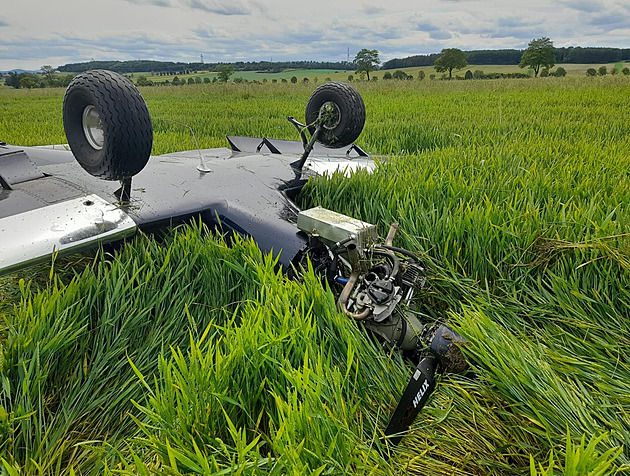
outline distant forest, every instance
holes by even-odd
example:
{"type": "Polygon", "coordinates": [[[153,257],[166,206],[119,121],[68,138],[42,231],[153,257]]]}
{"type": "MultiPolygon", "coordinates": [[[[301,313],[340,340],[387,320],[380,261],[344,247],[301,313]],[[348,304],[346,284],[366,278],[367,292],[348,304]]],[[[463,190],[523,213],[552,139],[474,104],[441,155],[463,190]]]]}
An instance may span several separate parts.
{"type": "Polygon", "coordinates": [[[352,70],[356,67],[351,63],[345,62],[288,61],[284,62],[271,62],[267,61],[255,62],[211,63],[201,63],[165,62],[145,60],[135,60],[131,61],[95,61],[67,64],[56,69],[61,72],[77,73],[93,69],[106,69],[121,73],[153,72],[158,73],[179,74],[190,73],[198,71],[216,70],[217,66],[221,64],[231,64],[235,71],[252,71],[279,72],[289,69],[309,69],[352,70]]]}
{"type": "MultiPolygon", "coordinates": [[[[77,73],[93,69],[106,69],[122,73],[153,72],[157,74],[182,74],[205,70],[215,70],[219,64],[231,64],[235,71],[252,71],[279,72],[289,69],[325,69],[345,71],[355,69],[354,63],[344,61],[340,62],[301,61],[271,62],[267,61],[253,62],[213,63],[201,63],[167,62],[144,60],[135,60],[131,61],[95,61],[67,64],[57,68],[59,72],[77,73]]],[[[565,47],[555,48],[556,64],[571,63],[601,64],[622,61],[630,61],[630,48],[586,47],[565,47]]],[[[498,50],[478,50],[465,52],[467,61],[470,65],[518,65],[524,50],[507,49],[498,50]]],[[[383,63],[381,69],[398,69],[408,67],[433,66],[440,53],[417,55],[400,59],[396,58],[383,63]]]]}
{"type": "MultiPolygon", "coordinates": [[[[630,48],[625,49],[602,47],[564,47],[555,49],[556,64],[577,63],[591,64],[612,63],[622,61],[630,61],[630,48]]],[[[500,50],[478,50],[465,52],[468,64],[475,65],[519,65],[523,50],[509,49],[500,50]]],[[[400,59],[396,58],[383,63],[381,69],[397,69],[409,67],[433,66],[440,53],[417,55],[400,59]]]]}

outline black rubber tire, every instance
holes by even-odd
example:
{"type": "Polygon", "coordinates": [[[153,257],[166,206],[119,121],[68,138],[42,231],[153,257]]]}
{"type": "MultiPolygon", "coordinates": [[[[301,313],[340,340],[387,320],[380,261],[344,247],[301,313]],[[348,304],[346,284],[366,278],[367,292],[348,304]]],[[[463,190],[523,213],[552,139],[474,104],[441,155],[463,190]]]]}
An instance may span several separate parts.
{"type": "Polygon", "coordinates": [[[314,90],[310,97],[306,107],[306,122],[311,135],[315,132],[316,127],[314,124],[318,119],[321,108],[327,103],[332,102],[337,106],[339,114],[338,121],[335,121],[334,127],[323,127],[316,141],[329,148],[340,148],[352,144],[359,136],[364,126],[366,117],[365,106],[361,96],[354,88],[344,82],[327,82],[314,90]]]}
{"type": "Polygon", "coordinates": [[[153,133],[150,115],[145,102],[135,85],[128,79],[114,72],[105,70],[91,70],[76,76],[66,90],[63,105],[63,118],[64,128],[69,145],[75,157],[81,166],[92,175],[107,180],[122,180],[133,176],[142,170],[147,163],[152,149],[153,133]],[[89,106],[93,106],[101,121],[103,134],[102,146],[100,150],[90,144],[83,127],[83,114],[89,106]]]}

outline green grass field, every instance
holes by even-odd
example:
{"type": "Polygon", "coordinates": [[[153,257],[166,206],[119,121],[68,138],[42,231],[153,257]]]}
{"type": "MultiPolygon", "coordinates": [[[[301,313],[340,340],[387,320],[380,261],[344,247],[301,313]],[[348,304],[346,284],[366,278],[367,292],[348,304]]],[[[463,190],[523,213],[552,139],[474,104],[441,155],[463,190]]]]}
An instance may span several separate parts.
{"type": "MultiPolygon", "coordinates": [[[[383,236],[392,220],[401,223],[397,244],[419,253],[428,265],[428,284],[417,296],[419,309],[429,320],[446,319],[471,342],[465,350],[473,371],[467,376],[443,376],[433,396],[399,447],[389,455],[378,439],[412,371],[409,364],[376,348],[355,323],[336,312],[334,298],[309,271],[301,282],[286,281],[250,241],[226,245],[197,226],[175,229],[159,239],[139,236],[114,254],[71,257],[0,279],[0,347],[0,462],[6,474],[224,474],[603,475],[630,471],[630,152],[629,77],[580,77],[529,80],[356,82],[366,104],[368,122],[357,144],[384,158],[374,174],[309,182],[299,201],[303,207],[321,205],[376,224],[383,236]]],[[[155,129],[154,154],[195,147],[183,123],[193,128],[201,147],[225,146],[225,134],[297,138],[285,116],[301,117],[314,84],[218,84],[142,89],[155,129]]],[[[28,145],[65,142],[61,120],[62,90],[1,90],[0,141],[28,145]]]]}
{"type": "MultiPolygon", "coordinates": [[[[270,82],[275,79],[279,82],[283,79],[290,80],[294,75],[300,82],[307,78],[311,81],[322,82],[328,78],[334,81],[347,81],[349,74],[359,79],[357,74],[353,71],[319,70],[287,70],[277,73],[246,71],[235,71],[231,79],[241,78],[248,81],[261,81],[266,80],[270,82]]],[[[466,70],[482,70],[485,74],[496,73],[527,73],[527,69],[522,69],[515,65],[469,65],[460,71],[454,71],[454,75],[464,76],[466,70]]],[[[585,76],[587,69],[592,68],[597,69],[601,66],[606,66],[609,73],[616,64],[611,63],[607,64],[567,64],[557,65],[552,71],[560,65],[566,70],[568,76],[585,76]]],[[[424,71],[427,80],[433,73],[438,79],[442,74],[436,72],[433,66],[425,66],[423,67],[401,68],[404,72],[417,78],[419,71],[424,71]]],[[[217,72],[204,71],[178,76],[180,79],[199,78],[202,82],[206,77],[212,80],[217,76],[217,72]]],[[[155,82],[172,81],[175,75],[165,76],[157,76],[148,71],[147,73],[134,73],[134,79],[142,75],[155,82]]],[[[378,70],[370,75],[381,79],[386,72],[392,73],[396,70],[378,70]]],[[[623,63],[623,67],[630,66],[630,63],[623,63]]]]}
{"type": "MultiPolygon", "coordinates": [[[[270,82],[275,78],[279,83],[283,79],[290,80],[291,77],[296,76],[301,82],[305,77],[311,80],[318,80],[323,82],[327,77],[333,80],[343,80],[347,79],[348,74],[353,74],[353,71],[325,70],[309,70],[305,69],[299,70],[292,70],[288,69],[277,73],[249,71],[235,71],[230,80],[241,78],[248,81],[259,81],[266,80],[270,82]]],[[[203,81],[206,77],[213,80],[219,73],[211,71],[201,71],[196,73],[178,75],[179,79],[198,78],[203,81]]],[[[135,73],[133,78],[143,75],[155,82],[162,82],[166,80],[172,81],[175,75],[165,76],[154,75],[150,73],[135,73]]]]}

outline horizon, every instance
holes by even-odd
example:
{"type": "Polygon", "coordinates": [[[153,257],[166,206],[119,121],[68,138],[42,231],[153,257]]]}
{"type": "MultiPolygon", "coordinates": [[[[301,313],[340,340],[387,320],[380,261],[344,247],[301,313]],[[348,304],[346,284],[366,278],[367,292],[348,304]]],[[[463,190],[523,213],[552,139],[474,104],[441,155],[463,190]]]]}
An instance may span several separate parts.
{"type": "MultiPolygon", "coordinates": [[[[122,60],[120,59],[92,59],[85,61],[81,61],[71,62],[59,65],[53,65],[54,69],[74,64],[94,62],[118,62],[122,63],[130,61],[150,61],[166,63],[177,63],[190,64],[199,63],[199,61],[184,62],[173,60],[160,60],[143,58],[139,59],[122,60]]],[[[203,64],[210,65],[222,63],[228,64],[241,63],[262,63],[267,62],[271,64],[277,63],[294,62],[309,62],[324,63],[328,62],[332,63],[336,62],[343,63],[346,61],[321,60],[301,59],[292,59],[272,61],[264,60],[241,60],[233,62],[226,62],[206,61],[205,58],[203,64]]],[[[16,68],[0,69],[0,74],[7,74],[13,72],[18,72],[37,73],[41,72],[41,67],[28,69],[26,68],[16,68]]],[[[630,49],[629,47],[591,46],[572,45],[564,47],[554,47],[559,48],[605,49],[609,48],[614,49],[630,49]]],[[[412,54],[399,58],[391,58],[387,60],[381,59],[381,65],[386,62],[396,59],[404,59],[416,56],[428,56],[438,54],[441,52],[433,52],[431,53],[420,53],[412,54]]],[[[492,51],[511,50],[524,51],[525,48],[521,49],[515,48],[494,48],[496,49],[484,50],[479,49],[471,50],[465,50],[466,53],[478,51],[492,51]]],[[[483,66],[483,64],[469,63],[471,65],[476,65],[483,66]]],[[[590,63],[573,63],[576,64],[592,64],[590,63]]],[[[572,63],[558,63],[561,64],[574,64],[572,63]]],[[[350,63],[355,58],[351,57],[350,63]]],[[[621,60],[627,62],[630,60],[621,60]]],[[[591,63],[595,65],[600,63],[591,63]]]]}

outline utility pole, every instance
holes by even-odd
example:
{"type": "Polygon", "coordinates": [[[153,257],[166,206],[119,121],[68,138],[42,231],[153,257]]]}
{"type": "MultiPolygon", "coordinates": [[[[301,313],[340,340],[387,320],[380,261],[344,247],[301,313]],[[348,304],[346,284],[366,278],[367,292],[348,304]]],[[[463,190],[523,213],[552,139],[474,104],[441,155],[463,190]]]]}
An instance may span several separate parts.
{"type": "Polygon", "coordinates": [[[203,54],[200,54],[200,58],[202,66],[204,63],[203,54]]]}

